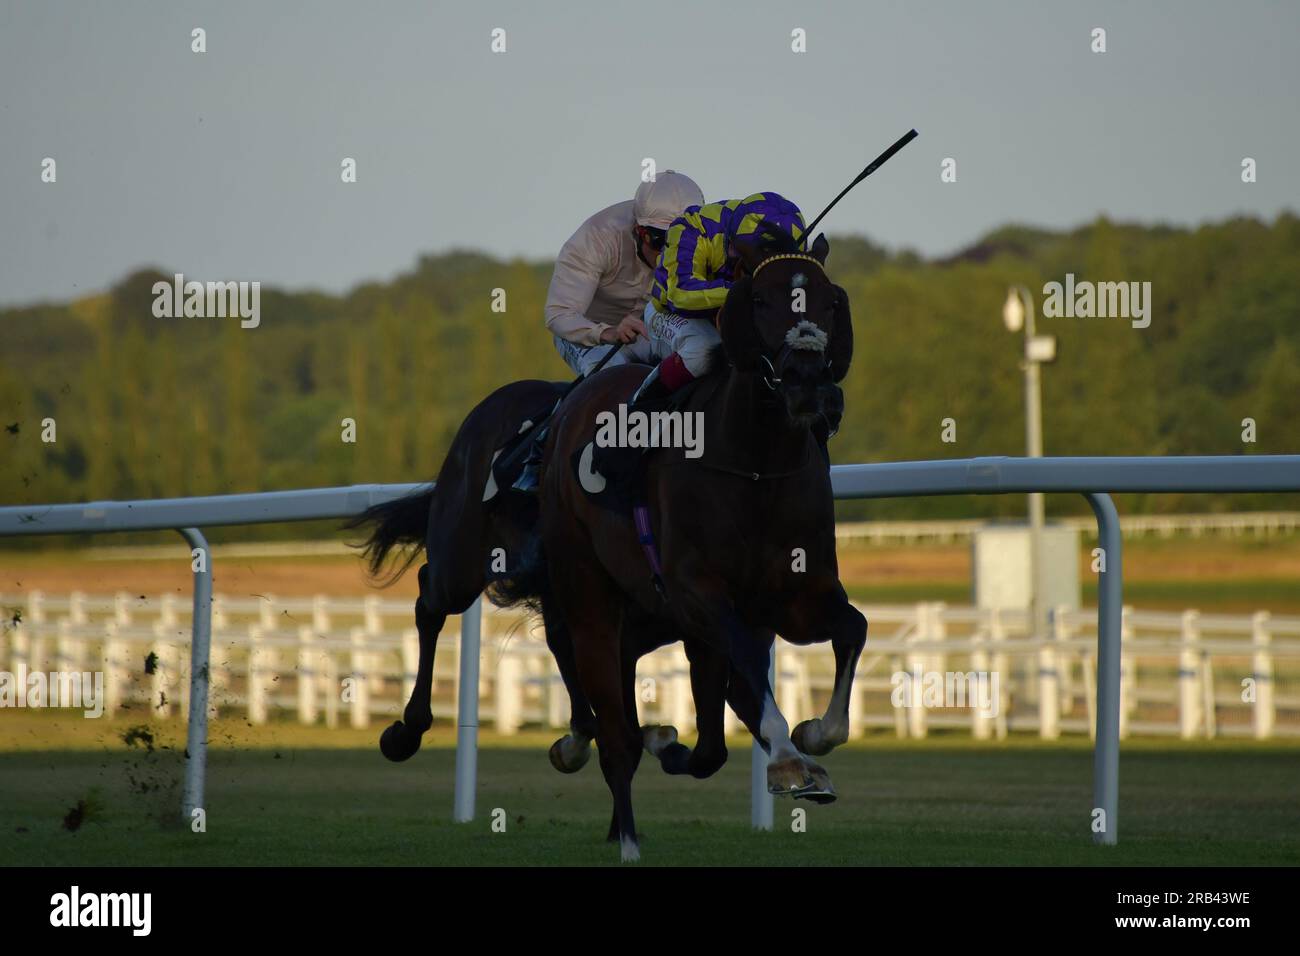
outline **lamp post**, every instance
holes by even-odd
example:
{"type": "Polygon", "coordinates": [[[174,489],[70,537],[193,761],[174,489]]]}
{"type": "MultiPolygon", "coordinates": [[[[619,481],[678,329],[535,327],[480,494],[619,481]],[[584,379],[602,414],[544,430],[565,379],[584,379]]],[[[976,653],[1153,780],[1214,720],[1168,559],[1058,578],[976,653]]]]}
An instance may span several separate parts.
{"type": "MultiPolygon", "coordinates": [[[[1034,302],[1030,291],[1022,286],[1010,287],[1003,309],[1004,324],[1010,332],[1024,331],[1024,349],[1021,367],[1024,372],[1026,419],[1026,455],[1031,458],[1042,457],[1042,438],[1040,364],[1053,361],[1056,356],[1056,341],[1054,336],[1036,336],[1034,302]]],[[[1045,522],[1044,497],[1043,493],[1030,493],[1028,497],[1028,513],[1030,528],[1030,638],[1038,638],[1046,633],[1046,609],[1041,598],[1040,571],[1043,526],[1045,522]]]]}

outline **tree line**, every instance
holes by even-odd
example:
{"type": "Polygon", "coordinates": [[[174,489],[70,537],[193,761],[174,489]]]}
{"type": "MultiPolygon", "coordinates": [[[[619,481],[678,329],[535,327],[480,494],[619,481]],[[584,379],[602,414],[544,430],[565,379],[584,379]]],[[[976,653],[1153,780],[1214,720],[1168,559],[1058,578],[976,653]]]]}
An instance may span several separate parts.
{"type": "MultiPolygon", "coordinates": [[[[173,281],[165,269],[138,270],[104,293],[61,303],[0,310],[0,501],[11,504],[191,495],[431,478],[468,409],[495,387],[520,378],[568,378],[541,320],[551,263],[499,260],[470,251],[421,257],[413,269],[389,282],[364,284],[342,295],[262,289],[260,326],[242,330],[237,318],[157,318],[152,311],[154,283],[173,281]],[[355,421],[355,442],[344,441],[344,419],[355,421]]],[[[847,411],[831,451],[837,463],[1024,454],[1021,336],[1003,328],[1000,311],[1010,285],[1029,287],[1039,307],[1038,332],[1056,336],[1058,359],[1042,370],[1044,441],[1047,455],[1279,454],[1300,453],[1300,219],[1285,213],[1270,223],[1242,217],[1191,229],[1120,224],[1101,219],[1070,232],[1004,226],[953,257],[937,260],[885,249],[861,237],[833,237],[828,272],[850,294],[857,350],[845,387],[847,411]],[[1095,282],[1150,282],[1149,325],[1139,329],[1121,318],[1043,317],[1044,286],[1068,276],[1095,282]]],[[[1021,514],[1023,499],[1002,497],[842,504],[844,516],[907,517],[1021,514]]],[[[1122,510],[1153,511],[1296,508],[1294,496],[1160,496],[1124,496],[1122,510]]],[[[1083,511],[1082,501],[1049,500],[1056,512],[1083,511]]]]}

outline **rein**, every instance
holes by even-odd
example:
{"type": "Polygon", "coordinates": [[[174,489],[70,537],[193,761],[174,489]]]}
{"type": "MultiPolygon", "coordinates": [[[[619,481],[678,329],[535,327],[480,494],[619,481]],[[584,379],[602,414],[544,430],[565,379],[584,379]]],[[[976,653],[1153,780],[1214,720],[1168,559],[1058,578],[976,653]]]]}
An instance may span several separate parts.
{"type": "Polygon", "coordinates": [[[810,442],[807,446],[809,450],[799,465],[792,469],[781,472],[764,473],[754,472],[705,461],[698,462],[699,466],[705,469],[748,479],[754,482],[792,477],[801,473],[807,468],[809,461],[812,457],[811,450],[814,443],[810,442]]]}
{"type": "MultiPolygon", "coordinates": [[[[662,462],[665,467],[674,467],[688,464],[708,470],[747,479],[754,482],[787,478],[797,475],[804,471],[813,457],[813,449],[816,443],[813,441],[808,443],[805,453],[799,464],[789,469],[778,472],[756,472],[752,470],[714,462],[705,459],[695,460],[670,458],[662,462]]],[[[715,400],[726,379],[712,378],[706,381],[711,383],[694,410],[701,411],[709,408],[715,400]]],[[[728,374],[736,374],[733,369],[728,374]]],[[[687,407],[683,406],[682,410],[686,411],[687,407]]]]}

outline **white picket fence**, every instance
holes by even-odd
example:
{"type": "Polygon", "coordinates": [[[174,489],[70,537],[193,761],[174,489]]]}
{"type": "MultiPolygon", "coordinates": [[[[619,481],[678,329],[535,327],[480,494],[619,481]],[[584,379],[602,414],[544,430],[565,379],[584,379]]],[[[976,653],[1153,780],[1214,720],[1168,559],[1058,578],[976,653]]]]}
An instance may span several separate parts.
{"type": "MultiPolygon", "coordinates": [[[[1267,538],[1300,533],[1300,512],[1238,512],[1217,514],[1169,514],[1125,515],[1122,522],[1122,531],[1125,538],[1138,538],[1150,535],[1167,539],[1181,534],[1196,538],[1215,536],[1267,538]]],[[[891,542],[910,544],[923,541],[946,543],[971,538],[980,529],[988,526],[988,519],[948,519],[938,520],[842,522],[836,525],[836,537],[842,540],[861,540],[876,544],[891,542]]],[[[1089,537],[1096,538],[1097,522],[1090,516],[1066,516],[1051,519],[1055,525],[1076,530],[1089,537]]]]}
{"type": "MultiPolygon", "coordinates": [[[[1051,615],[1051,633],[1038,640],[1026,636],[1026,615],[931,603],[861,606],[871,625],[850,710],[855,733],[891,728],[899,737],[923,737],[931,730],[967,729],[978,738],[1001,737],[1012,731],[1032,731],[1044,738],[1095,732],[1096,611],[1059,609],[1051,615]],[[977,672],[998,676],[998,694],[988,709],[969,706],[911,706],[894,679],[899,672],[930,674],[977,672]]],[[[237,713],[257,725],[275,718],[360,727],[399,716],[413,684],[419,651],[411,601],[370,596],[286,598],[214,598],[210,705],[213,715],[237,713]]],[[[1268,615],[1231,616],[1124,610],[1121,734],[1269,737],[1300,734],[1300,618],[1268,615]]],[[[101,671],[105,674],[105,713],[170,718],[188,707],[189,601],[170,596],[29,593],[0,595],[6,625],[0,629],[0,668],[42,672],[101,671]],[[156,654],[156,664],[148,674],[145,660],[156,654]]],[[[561,728],[568,720],[568,699],[538,627],[512,612],[486,611],[480,674],[481,718],[504,735],[529,726],[561,728]]],[[[671,723],[686,732],[695,724],[686,657],[679,644],[643,658],[636,682],[643,722],[671,723]]],[[[794,720],[822,712],[833,682],[833,659],[828,646],[797,647],[777,641],[777,686],[783,711],[794,720]]],[[[439,641],[433,699],[435,717],[450,719],[457,713],[458,624],[453,618],[439,641]]],[[[728,732],[743,731],[728,710],[728,732]]]]}

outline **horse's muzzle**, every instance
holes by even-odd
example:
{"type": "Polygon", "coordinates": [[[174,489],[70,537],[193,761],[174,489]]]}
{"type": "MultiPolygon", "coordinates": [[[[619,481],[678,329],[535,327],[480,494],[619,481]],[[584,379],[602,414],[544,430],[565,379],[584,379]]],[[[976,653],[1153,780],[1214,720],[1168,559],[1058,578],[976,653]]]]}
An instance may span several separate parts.
{"type": "Polygon", "coordinates": [[[822,362],[815,363],[791,361],[782,368],[780,389],[790,417],[801,425],[809,425],[821,420],[833,421],[832,431],[837,428],[843,412],[843,393],[831,380],[829,368],[822,362]]]}

